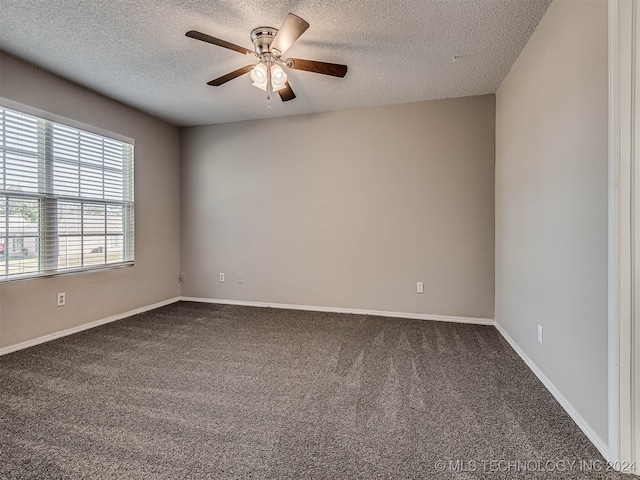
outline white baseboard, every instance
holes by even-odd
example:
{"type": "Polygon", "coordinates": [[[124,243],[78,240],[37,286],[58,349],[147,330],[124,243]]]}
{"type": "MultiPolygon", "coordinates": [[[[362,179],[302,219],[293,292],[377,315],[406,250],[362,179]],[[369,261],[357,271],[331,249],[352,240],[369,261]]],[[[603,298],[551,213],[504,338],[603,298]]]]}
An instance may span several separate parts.
{"type": "Polygon", "coordinates": [[[415,319],[486,325],[494,325],[493,319],[459,317],[395,312],[353,309],[333,307],[324,307],[257,302],[188,297],[175,297],[164,301],[125,312],[75,327],[36,338],[0,349],[0,356],[89,329],[161,307],[181,300],[198,302],[274,308],[356,314],[415,319]]]}
{"type": "Polygon", "coordinates": [[[438,321],[484,325],[494,325],[494,320],[485,318],[461,317],[424,314],[370,310],[333,307],[301,305],[272,303],[248,301],[190,297],[181,297],[181,301],[186,301],[221,304],[270,308],[288,309],[310,311],[353,314],[379,316],[401,318],[438,321]]]}
{"type": "Polygon", "coordinates": [[[153,304],[108,317],[75,327],[43,336],[17,344],[2,348],[0,348],[0,356],[53,340],[99,326],[129,317],[141,313],[161,307],[179,301],[181,297],[176,297],[153,304]]]}
{"type": "Polygon", "coordinates": [[[495,327],[531,370],[538,378],[564,409],[608,462],[610,460],[609,453],[609,447],[590,426],[548,378],[509,335],[499,323],[495,322],[495,327]]]}

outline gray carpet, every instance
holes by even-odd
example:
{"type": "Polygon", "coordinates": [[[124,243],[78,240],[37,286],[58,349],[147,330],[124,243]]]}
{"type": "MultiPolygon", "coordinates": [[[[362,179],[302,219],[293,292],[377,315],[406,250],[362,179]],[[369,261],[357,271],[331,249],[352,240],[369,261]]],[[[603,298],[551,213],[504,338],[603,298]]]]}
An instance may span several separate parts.
{"type": "Polygon", "coordinates": [[[102,479],[351,478],[473,479],[524,478],[631,478],[605,470],[603,458],[493,327],[375,317],[181,302],[0,358],[0,477],[13,479],[80,478],[102,479]]]}

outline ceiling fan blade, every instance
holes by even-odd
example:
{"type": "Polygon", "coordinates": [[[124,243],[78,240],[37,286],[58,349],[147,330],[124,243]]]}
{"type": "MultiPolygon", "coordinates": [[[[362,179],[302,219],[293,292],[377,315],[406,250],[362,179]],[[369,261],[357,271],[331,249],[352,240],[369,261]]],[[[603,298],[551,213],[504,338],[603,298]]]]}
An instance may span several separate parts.
{"type": "Polygon", "coordinates": [[[344,77],[347,72],[347,67],[346,65],[330,63],[308,60],[292,58],[288,58],[285,62],[290,68],[328,75],[339,77],[344,77]]]}
{"type": "Polygon", "coordinates": [[[296,98],[296,96],[289,84],[290,83],[286,82],[285,87],[279,90],[278,91],[282,101],[284,102],[292,100],[296,98]]]}
{"type": "Polygon", "coordinates": [[[293,14],[289,13],[284,21],[270,46],[271,51],[277,51],[278,55],[283,55],[293,44],[310,26],[305,20],[293,14]]]}
{"type": "Polygon", "coordinates": [[[252,64],[241,68],[206,83],[209,85],[215,86],[219,86],[227,82],[247,73],[251,71],[255,66],[252,64]]]}
{"type": "Polygon", "coordinates": [[[185,35],[192,38],[202,41],[225,48],[236,51],[243,54],[248,54],[253,55],[255,52],[246,48],[237,45],[208,35],[194,30],[190,30],[185,35]]]}

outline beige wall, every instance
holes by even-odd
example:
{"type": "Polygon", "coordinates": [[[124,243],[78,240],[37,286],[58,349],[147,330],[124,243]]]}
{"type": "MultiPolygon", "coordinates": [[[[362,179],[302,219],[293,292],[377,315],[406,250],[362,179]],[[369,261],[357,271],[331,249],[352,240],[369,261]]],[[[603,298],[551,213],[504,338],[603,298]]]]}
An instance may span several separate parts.
{"type": "Polygon", "coordinates": [[[471,317],[494,318],[494,130],[495,96],[482,96],[182,129],[182,269],[186,274],[182,296],[471,317]],[[416,294],[416,281],[425,283],[425,294],[416,294]],[[225,283],[218,282],[219,271],[227,274],[225,283]],[[236,275],[243,274],[243,284],[237,284],[236,275]]]}
{"type": "Polygon", "coordinates": [[[136,257],[135,266],[103,272],[81,274],[0,284],[0,348],[9,346],[178,296],[179,254],[179,130],[150,116],[91,92],[57,77],[44,72],[5,54],[0,54],[0,96],[24,104],[135,139],[135,167],[136,257]],[[55,307],[57,292],[66,292],[66,307],[55,307]]]}
{"type": "Polygon", "coordinates": [[[496,320],[556,387],[606,446],[608,436],[607,417],[607,150],[608,87],[607,82],[607,1],[556,1],[551,5],[497,93],[496,162],[496,320]],[[544,344],[537,343],[537,324],[544,328],[544,344]]]}

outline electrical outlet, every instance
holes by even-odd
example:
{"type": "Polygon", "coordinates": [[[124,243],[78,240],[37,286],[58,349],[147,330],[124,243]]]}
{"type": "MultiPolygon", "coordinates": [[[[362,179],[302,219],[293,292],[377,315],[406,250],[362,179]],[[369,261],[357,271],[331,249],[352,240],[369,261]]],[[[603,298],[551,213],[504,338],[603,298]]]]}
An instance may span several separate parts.
{"type": "Polygon", "coordinates": [[[417,293],[419,294],[423,294],[424,292],[424,283],[422,282],[417,282],[417,293]]]}
{"type": "Polygon", "coordinates": [[[183,272],[181,272],[179,277],[179,281],[182,282],[186,281],[185,280],[185,273],[183,272]]]}
{"type": "Polygon", "coordinates": [[[238,284],[242,284],[243,282],[243,275],[241,274],[237,274],[237,282],[238,284]]]}
{"type": "Polygon", "coordinates": [[[64,306],[66,301],[65,293],[63,292],[57,294],[57,307],[64,306]]]}
{"type": "Polygon", "coordinates": [[[225,274],[223,273],[219,273],[219,280],[220,282],[224,282],[225,280],[225,274]]]}
{"type": "Polygon", "coordinates": [[[537,338],[539,343],[542,344],[543,344],[543,327],[540,325],[538,325],[537,328],[537,338]]]}

